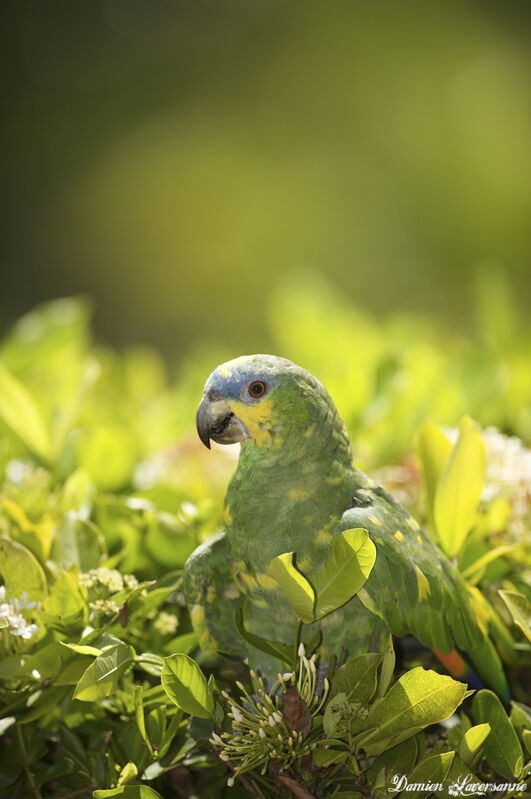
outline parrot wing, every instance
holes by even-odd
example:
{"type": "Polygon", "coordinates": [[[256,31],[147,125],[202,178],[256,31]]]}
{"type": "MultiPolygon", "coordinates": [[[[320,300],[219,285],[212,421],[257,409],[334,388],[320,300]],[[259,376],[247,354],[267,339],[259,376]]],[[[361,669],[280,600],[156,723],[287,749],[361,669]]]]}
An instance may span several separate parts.
{"type": "Polygon", "coordinates": [[[184,594],[189,610],[194,631],[198,634],[199,643],[202,648],[242,657],[246,656],[246,645],[237,631],[234,620],[235,611],[241,606],[242,599],[231,573],[231,562],[227,539],[224,532],[220,532],[201,545],[194,551],[185,564],[183,586],[184,594]]]}
{"type": "Polygon", "coordinates": [[[366,528],[377,549],[377,558],[372,571],[359,597],[366,606],[384,620],[394,635],[401,636],[412,633],[426,646],[443,656],[458,648],[468,656],[481,680],[490,685],[505,699],[508,694],[507,684],[499,656],[489,637],[489,632],[493,632],[494,612],[479,593],[467,585],[457,570],[429,539],[418,524],[400,504],[381,487],[362,489],[353,496],[352,506],[342,514],[337,532],[356,527],[366,528]]]}

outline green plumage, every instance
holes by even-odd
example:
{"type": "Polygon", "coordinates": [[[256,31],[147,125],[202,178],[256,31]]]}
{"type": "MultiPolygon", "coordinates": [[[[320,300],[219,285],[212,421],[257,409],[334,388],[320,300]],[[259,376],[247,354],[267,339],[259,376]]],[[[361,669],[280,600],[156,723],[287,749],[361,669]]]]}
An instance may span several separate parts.
{"type": "Polygon", "coordinates": [[[285,359],[261,355],[241,358],[219,367],[208,379],[197,419],[201,437],[219,435],[219,441],[242,440],[240,457],[225,499],[226,532],[199,548],[186,563],[185,592],[201,643],[231,654],[247,655],[256,667],[276,673],[277,666],[247,644],[237,633],[233,619],[235,609],[243,605],[246,628],[264,637],[291,645],[298,621],[266,570],[274,556],[294,550],[298,568],[310,579],[328,558],[332,537],[349,528],[366,528],[378,551],[374,567],[360,595],[319,622],[304,628],[305,640],[313,638],[319,626],[323,631],[325,658],[346,648],[350,656],[382,645],[388,627],[398,637],[412,632],[423,644],[445,654],[458,647],[468,654],[482,680],[503,695],[506,686],[501,663],[488,635],[489,609],[470,591],[454,567],[431,542],[404,508],[354,466],[348,434],[327,391],[314,377],[285,359]],[[261,397],[251,396],[257,385],[266,387],[261,397]],[[212,433],[204,433],[210,423],[212,433]],[[229,432],[217,432],[225,426],[229,432]]]}

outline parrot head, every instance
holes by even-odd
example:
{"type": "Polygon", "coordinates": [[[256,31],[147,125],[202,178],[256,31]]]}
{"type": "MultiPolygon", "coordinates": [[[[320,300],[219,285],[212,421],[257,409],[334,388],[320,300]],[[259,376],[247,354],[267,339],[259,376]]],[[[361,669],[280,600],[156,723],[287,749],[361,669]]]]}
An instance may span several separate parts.
{"type": "Polygon", "coordinates": [[[287,438],[304,431],[332,402],[323,386],[307,372],[286,359],[270,355],[257,354],[237,358],[217,367],[207,380],[202,398],[197,411],[196,422],[199,437],[206,447],[210,448],[210,439],[223,445],[249,440],[260,449],[278,448],[287,442],[287,438]]]}

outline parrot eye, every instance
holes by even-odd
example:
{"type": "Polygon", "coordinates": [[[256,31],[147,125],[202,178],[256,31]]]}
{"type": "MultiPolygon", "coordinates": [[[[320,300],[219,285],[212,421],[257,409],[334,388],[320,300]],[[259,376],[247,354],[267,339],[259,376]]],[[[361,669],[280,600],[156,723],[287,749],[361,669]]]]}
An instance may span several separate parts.
{"type": "Polygon", "coordinates": [[[259,398],[265,393],[266,389],[266,384],[262,381],[253,381],[249,386],[248,391],[251,397],[255,398],[259,398]]]}

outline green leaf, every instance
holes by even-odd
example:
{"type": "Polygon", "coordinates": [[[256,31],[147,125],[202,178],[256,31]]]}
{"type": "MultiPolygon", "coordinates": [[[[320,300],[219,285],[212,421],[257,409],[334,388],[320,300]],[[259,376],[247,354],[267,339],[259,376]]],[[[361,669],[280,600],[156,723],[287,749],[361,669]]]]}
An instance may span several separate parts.
{"type": "Polygon", "coordinates": [[[130,761],[123,767],[120,773],[118,780],[118,786],[127,785],[135,780],[138,774],[138,770],[135,764],[130,761]]]}
{"type": "Polygon", "coordinates": [[[344,750],[331,749],[317,748],[312,751],[313,762],[320,767],[326,767],[338,763],[343,763],[349,756],[349,752],[344,750]]]}
{"type": "Polygon", "coordinates": [[[531,641],[531,604],[525,595],[516,591],[499,590],[498,592],[507,606],[510,612],[514,622],[522,631],[529,641],[531,641]]]}
{"type": "Polygon", "coordinates": [[[437,486],[450,457],[452,445],[443,432],[433,421],[429,420],[420,427],[415,440],[415,450],[425,481],[430,519],[434,518],[434,503],[437,486]]]}
{"type": "Polygon", "coordinates": [[[367,732],[358,737],[358,742],[368,754],[380,754],[379,744],[386,741],[386,746],[392,746],[413,735],[427,726],[444,720],[452,714],[462,701],[467,691],[466,685],[432,671],[417,667],[404,674],[393,686],[389,692],[372,706],[366,721],[367,732]]]}
{"type": "Polygon", "coordinates": [[[52,586],[49,594],[43,606],[44,611],[50,614],[63,618],[74,615],[84,607],[85,603],[73,578],[69,573],[63,570],[61,575],[52,586]]]}
{"type": "Polygon", "coordinates": [[[311,585],[308,581],[293,565],[293,551],[276,556],[271,562],[268,568],[268,574],[278,582],[297,617],[306,623],[311,623],[314,619],[315,594],[311,585]]]}
{"type": "Polygon", "coordinates": [[[52,548],[51,557],[57,564],[66,569],[76,564],[83,573],[99,566],[103,557],[106,553],[105,543],[102,535],[95,525],[80,518],[73,510],[65,513],[55,532],[54,542],[52,548]]]}
{"type": "Polygon", "coordinates": [[[315,618],[319,619],[341,606],[353,597],[365,583],[373,567],[376,557],[376,549],[370,538],[367,530],[360,528],[355,528],[343,532],[334,538],[331,545],[331,554],[322,569],[311,577],[316,594],[315,611],[315,618]]]}
{"type": "Polygon", "coordinates": [[[134,657],[134,649],[122,643],[111,647],[100,653],[83,674],[76,686],[73,697],[81,701],[94,701],[108,696],[115,691],[120,678],[129,665],[133,663],[134,657]]]}
{"type": "Polygon", "coordinates": [[[237,608],[234,615],[235,625],[242,638],[253,646],[258,650],[277,658],[286,664],[291,667],[293,660],[293,648],[287,645],[270,641],[247,631],[244,626],[243,621],[243,612],[241,608],[237,608]]]}
{"type": "Polygon", "coordinates": [[[383,697],[387,691],[393,675],[395,666],[396,658],[394,650],[392,635],[389,634],[381,659],[381,665],[376,696],[379,698],[383,697]]]}
{"type": "Polygon", "coordinates": [[[474,520],[476,509],[484,486],[486,466],[485,447],[479,428],[470,417],[466,416],[461,420],[459,437],[437,487],[434,504],[434,521],[442,548],[449,557],[457,556],[462,547],[474,520]]]}
{"type": "Polygon", "coordinates": [[[408,774],[415,765],[418,755],[419,748],[415,737],[412,737],[395,746],[388,749],[382,754],[372,763],[371,770],[377,773],[383,768],[385,768],[387,777],[391,777],[395,774],[408,774]]]}
{"type": "Polygon", "coordinates": [[[510,721],[516,731],[522,743],[523,743],[523,734],[524,730],[531,730],[531,708],[526,705],[513,701],[512,700],[511,705],[510,721]]]}
{"type": "Polygon", "coordinates": [[[51,454],[51,441],[48,428],[38,405],[35,399],[26,386],[10,373],[4,366],[0,363],[0,416],[11,430],[15,433],[31,451],[45,461],[49,461],[51,454]]]}
{"type": "Polygon", "coordinates": [[[468,582],[474,585],[482,579],[485,567],[490,563],[496,560],[516,548],[512,545],[502,545],[491,549],[467,567],[462,570],[462,576],[466,578],[468,582]]]}
{"type": "Polygon", "coordinates": [[[97,790],[93,791],[93,799],[106,799],[109,797],[122,797],[122,799],[163,799],[163,797],[156,791],[148,786],[142,785],[123,785],[113,789],[103,790],[97,790]]]}
{"type": "Polygon", "coordinates": [[[528,754],[531,755],[531,730],[523,730],[522,734],[523,736],[524,744],[528,754]]]}
{"type": "Polygon", "coordinates": [[[336,671],[333,677],[330,690],[330,699],[340,693],[345,694],[349,702],[359,702],[362,706],[367,706],[376,689],[377,679],[377,671],[381,658],[380,654],[372,653],[359,655],[342,666],[336,671]]]}
{"type": "Polygon", "coordinates": [[[477,758],[480,748],[489,734],[491,728],[488,723],[483,723],[469,728],[464,734],[459,744],[458,755],[464,763],[472,768],[477,758]]]}
{"type": "Polygon", "coordinates": [[[164,665],[161,676],[162,685],[167,695],[174,703],[188,714],[198,716],[202,718],[210,718],[214,708],[213,692],[197,663],[184,653],[178,653],[164,659],[164,665]]]}
{"type": "Polygon", "coordinates": [[[19,543],[0,537],[0,572],[4,580],[7,598],[20,598],[23,593],[27,592],[29,599],[33,601],[43,601],[47,594],[47,586],[44,571],[35,557],[31,552],[19,543]]]}
{"type": "Polygon", "coordinates": [[[515,731],[499,699],[491,690],[481,690],[474,697],[472,707],[475,720],[479,723],[489,723],[491,730],[484,744],[484,756],[495,771],[508,778],[513,777],[519,777],[522,770],[524,760],[521,746],[515,731]]]}
{"type": "Polygon", "coordinates": [[[433,788],[425,790],[404,791],[404,794],[410,799],[425,799],[435,793],[436,795],[444,790],[444,783],[449,772],[454,758],[455,753],[452,751],[429,756],[419,763],[407,778],[409,784],[437,784],[442,787],[434,792],[433,788]]]}
{"type": "Polygon", "coordinates": [[[337,693],[334,697],[329,700],[326,705],[323,721],[323,726],[325,733],[328,738],[332,738],[336,736],[346,734],[346,727],[344,721],[344,714],[348,704],[348,699],[345,693],[337,693]]]}

